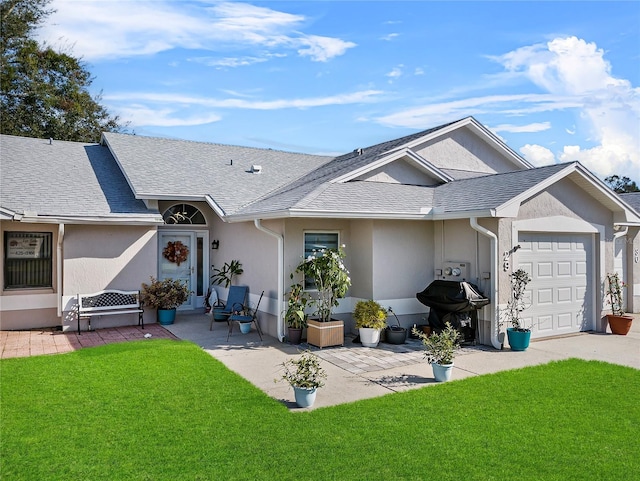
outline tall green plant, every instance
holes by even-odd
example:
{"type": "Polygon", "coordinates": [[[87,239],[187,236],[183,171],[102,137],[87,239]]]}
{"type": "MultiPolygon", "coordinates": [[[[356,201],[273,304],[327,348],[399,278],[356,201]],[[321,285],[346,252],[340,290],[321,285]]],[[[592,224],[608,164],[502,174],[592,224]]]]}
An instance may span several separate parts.
{"type": "Polygon", "coordinates": [[[618,273],[606,274],[608,287],[606,293],[609,298],[609,303],[611,304],[612,314],[616,316],[623,316],[625,312],[623,305],[623,290],[624,285],[621,281],[618,273]]]}
{"type": "Polygon", "coordinates": [[[244,271],[241,263],[237,260],[233,260],[229,263],[225,263],[222,268],[216,268],[212,271],[215,273],[211,276],[212,281],[216,284],[223,284],[227,289],[232,283],[234,277],[241,275],[244,271]]]}
{"type": "MultiPolygon", "coordinates": [[[[307,326],[307,318],[306,307],[310,300],[309,294],[304,290],[304,286],[300,283],[294,283],[291,286],[287,295],[287,309],[285,310],[284,317],[287,326],[293,328],[302,328],[307,326]]],[[[291,279],[293,279],[293,274],[290,275],[291,279]]]]}
{"type": "Polygon", "coordinates": [[[528,308],[530,304],[525,297],[526,286],[531,282],[531,278],[527,272],[521,268],[510,274],[511,294],[510,298],[507,304],[506,311],[507,320],[516,331],[527,332],[531,328],[524,326],[521,313],[528,308]]]}
{"type": "Polygon", "coordinates": [[[323,322],[330,321],[333,308],[339,305],[339,299],[344,297],[351,284],[349,273],[343,262],[346,255],[341,247],[337,249],[322,248],[318,250],[314,249],[311,254],[297,266],[296,271],[303,274],[305,278],[313,281],[319,296],[311,301],[316,307],[315,315],[323,322]]]}

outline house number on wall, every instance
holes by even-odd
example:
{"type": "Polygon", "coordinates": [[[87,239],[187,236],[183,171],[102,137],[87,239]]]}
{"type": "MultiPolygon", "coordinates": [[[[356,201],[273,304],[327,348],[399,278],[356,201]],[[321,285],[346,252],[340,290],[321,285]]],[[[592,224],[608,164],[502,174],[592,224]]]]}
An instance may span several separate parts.
{"type": "Polygon", "coordinates": [[[639,262],[640,254],[639,255],[639,250],[640,249],[636,248],[634,250],[634,262],[637,263],[639,262]]]}

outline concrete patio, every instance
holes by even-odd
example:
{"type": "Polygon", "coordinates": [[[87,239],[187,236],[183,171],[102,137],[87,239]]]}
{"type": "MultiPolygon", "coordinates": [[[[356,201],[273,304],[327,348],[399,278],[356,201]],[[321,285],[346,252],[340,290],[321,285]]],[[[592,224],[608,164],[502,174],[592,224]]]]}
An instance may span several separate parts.
{"type": "MultiPolygon", "coordinates": [[[[312,409],[354,401],[436,384],[433,378],[431,367],[425,362],[418,341],[396,347],[382,342],[374,349],[351,343],[351,338],[347,337],[344,346],[319,349],[303,344],[294,347],[267,336],[261,342],[255,329],[248,334],[241,334],[236,327],[227,343],[227,323],[214,323],[213,331],[209,331],[210,317],[200,315],[179,316],[175,324],[167,327],[176,337],[189,340],[199,345],[214,357],[274,398],[294,408],[292,389],[285,382],[274,383],[280,372],[279,367],[282,362],[308,348],[321,358],[328,375],[325,386],[320,390],[312,409]]],[[[452,380],[571,358],[606,361],[640,369],[640,315],[635,314],[631,332],[626,337],[605,333],[583,333],[566,337],[533,341],[527,351],[515,352],[507,348],[500,351],[486,346],[465,347],[457,355],[452,380]]]]}

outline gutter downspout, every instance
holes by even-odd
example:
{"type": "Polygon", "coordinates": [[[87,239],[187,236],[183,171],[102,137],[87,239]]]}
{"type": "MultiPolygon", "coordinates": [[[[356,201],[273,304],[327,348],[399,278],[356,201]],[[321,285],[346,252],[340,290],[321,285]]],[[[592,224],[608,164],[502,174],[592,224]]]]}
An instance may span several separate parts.
{"type": "Polygon", "coordinates": [[[62,300],[63,292],[62,279],[63,257],[63,245],[65,230],[65,224],[59,224],[56,256],[57,254],[56,277],[57,287],[58,291],[57,302],[57,316],[60,317],[62,316],[62,300]]]}
{"type": "Polygon", "coordinates": [[[473,229],[490,238],[491,246],[491,288],[493,301],[491,305],[491,324],[490,328],[491,332],[491,343],[493,347],[500,350],[503,349],[503,344],[499,338],[499,332],[498,287],[498,275],[499,271],[498,262],[498,240],[496,235],[487,229],[479,225],[476,217],[470,217],[470,225],[473,229]]]}
{"type": "MultiPolygon", "coordinates": [[[[613,237],[614,241],[613,243],[614,253],[614,257],[615,255],[615,243],[618,238],[622,237],[627,235],[628,231],[628,226],[624,226],[624,229],[620,231],[616,232],[615,231],[613,237]]],[[[628,266],[624,265],[622,266],[623,270],[623,274],[627,272],[627,267],[628,266]]],[[[621,281],[625,281],[626,283],[626,278],[621,278],[621,281]]],[[[626,310],[628,306],[626,304],[623,309],[626,310]]],[[[627,299],[625,299],[628,303],[628,297],[627,295],[627,299]]],[[[626,257],[626,252],[625,254],[625,259],[626,257]]]]}
{"type": "Polygon", "coordinates": [[[277,306],[277,335],[280,342],[284,342],[284,327],[282,310],[284,299],[284,249],[284,237],[283,235],[268,229],[261,224],[261,219],[254,219],[254,224],[257,229],[277,239],[278,243],[278,283],[277,306]]]}

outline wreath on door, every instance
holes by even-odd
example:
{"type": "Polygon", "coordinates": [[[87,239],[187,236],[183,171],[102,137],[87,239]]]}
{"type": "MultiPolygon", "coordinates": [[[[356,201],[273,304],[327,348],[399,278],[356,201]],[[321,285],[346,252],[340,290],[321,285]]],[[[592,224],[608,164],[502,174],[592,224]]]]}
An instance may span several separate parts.
{"type": "Polygon", "coordinates": [[[181,241],[176,241],[174,242],[168,242],[167,246],[163,250],[163,255],[169,262],[175,263],[179,266],[182,262],[186,261],[188,257],[189,251],[188,247],[184,245],[181,241]]]}

